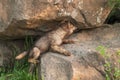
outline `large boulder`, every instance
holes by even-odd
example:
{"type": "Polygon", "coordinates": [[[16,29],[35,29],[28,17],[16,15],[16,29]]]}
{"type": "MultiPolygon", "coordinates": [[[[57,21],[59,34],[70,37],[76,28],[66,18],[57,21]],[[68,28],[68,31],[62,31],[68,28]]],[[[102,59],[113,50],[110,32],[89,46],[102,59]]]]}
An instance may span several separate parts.
{"type": "MultiPolygon", "coordinates": [[[[41,56],[41,66],[39,66],[39,77],[45,78],[43,79],[45,80],[105,80],[106,72],[106,66],[103,65],[107,64],[106,61],[110,63],[110,68],[108,65],[107,68],[113,69],[113,70],[110,75],[112,77],[114,77],[114,69],[120,69],[119,59],[120,57],[118,52],[116,52],[120,50],[120,33],[119,35],[120,29],[120,24],[117,24],[109,26],[104,26],[94,29],[81,30],[79,33],[76,33],[74,34],[69,38],[74,39],[77,41],[75,44],[64,44],[63,47],[72,53],[72,56],[66,56],[59,54],[51,52],[48,52],[42,55],[41,56]],[[102,45],[103,46],[105,47],[107,51],[101,54],[100,53],[99,51],[96,51],[96,47],[97,48],[102,45]],[[105,57],[107,55],[110,57],[105,57]]],[[[24,47],[23,47],[25,43],[24,40],[8,40],[6,41],[0,40],[0,66],[2,66],[7,69],[4,70],[6,71],[12,68],[13,68],[15,59],[14,57],[18,54],[13,54],[22,52],[24,47]]],[[[22,63],[19,64],[23,64],[23,61],[22,63]]],[[[101,48],[105,49],[103,47],[101,48]]],[[[26,47],[28,47],[27,45],[26,47]]],[[[28,43],[27,44],[28,46],[28,43]]]]}
{"type": "Polygon", "coordinates": [[[100,28],[85,30],[83,30],[80,32],[71,36],[71,39],[77,39],[77,41],[79,41],[74,44],[67,44],[62,46],[73,54],[71,55],[73,56],[66,56],[55,53],[49,52],[41,56],[41,66],[38,68],[40,68],[39,73],[41,73],[42,77],[45,80],[106,80],[107,70],[105,70],[111,68],[109,69],[113,70],[108,72],[113,74],[110,75],[112,80],[115,75],[114,70],[115,68],[120,69],[119,65],[119,60],[120,56],[119,56],[116,54],[119,49],[120,51],[120,33],[119,35],[120,29],[120,24],[117,24],[113,26],[104,26],[100,28]],[[96,50],[99,46],[103,46],[105,47],[107,51],[102,50],[105,52],[100,54],[101,50],[100,52],[96,50]],[[105,62],[109,62],[110,66],[105,66],[105,65],[109,64],[105,62]],[[106,57],[106,55],[108,56],[110,57],[106,57]]]}
{"type": "Polygon", "coordinates": [[[25,50],[22,48],[25,48],[23,40],[15,40],[17,41],[9,40],[10,41],[6,40],[8,41],[4,40],[0,40],[0,73],[3,72],[8,72],[13,70],[15,65],[15,57],[17,54],[15,53],[19,53],[23,50],[25,50]]]}
{"type": "Polygon", "coordinates": [[[27,35],[40,35],[44,34],[44,32],[48,31],[53,30],[58,23],[66,18],[66,16],[70,16],[73,19],[80,25],[82,21],[82,23],[87,24],[89,23],[93,25],[100,25],[104,22],[112,8],[113,7],[108,6],[108,0],[70,0],[5,0],[1,0],[0,3],[0,38],[3,39],[14,39],[23,37],[27,35]]]}

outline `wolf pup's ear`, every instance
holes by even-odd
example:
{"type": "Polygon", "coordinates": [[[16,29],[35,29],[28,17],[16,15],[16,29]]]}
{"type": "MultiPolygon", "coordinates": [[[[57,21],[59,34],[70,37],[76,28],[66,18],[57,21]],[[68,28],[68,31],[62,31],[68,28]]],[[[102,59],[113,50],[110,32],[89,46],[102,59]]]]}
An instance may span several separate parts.
{"type": "Polygon", "coordinates": [[[27,54],[29,52],[25,51],[21,53],[17,56],[16,57],[15,59],[19,60],[23,58],[24,58],[27,54]]]}

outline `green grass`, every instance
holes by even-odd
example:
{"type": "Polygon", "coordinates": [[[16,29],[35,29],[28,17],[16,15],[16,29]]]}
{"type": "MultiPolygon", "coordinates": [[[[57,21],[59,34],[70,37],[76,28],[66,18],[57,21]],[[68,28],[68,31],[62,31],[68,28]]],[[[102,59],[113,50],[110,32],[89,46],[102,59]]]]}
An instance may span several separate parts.
{"type": "Polygon", "coordinates": [[[34,75],[29,74],[27,70],[28,68],[25,69],[25,68],[21,70],[16,69],[18,70],[14,69],[13,72],[9,73],[5,73],[1,74],[0,80],[37,80],[37,77],[34,75]]]}
{"type": "Polygon", "coordinates": [[[120,7],[120,0],[109,0],[108,2],[108,6],[113,7],[114,4],[115,6],[116,7],[120,7]]]}
{"type": "MultiPolygon", "coordinates": [[[[107,51],[107,48],[103,46],[99,46],[95,49],[105,58],[105,64],[104,65],[106,73],[106,80],[120,80],[120,67],[113,66],[111,62],[109,61],[110,59],[109,53],[108,55],[106,51],[107,51]]],[[[119,50],[113,55],[116,55],[120,57],[120,50],[119,50]]],[[[120,66],[120,60],[119,58],[118,63],[120,66]]]]}
{"type": "MultiPolygon", "coordinates": [[[[15,60],[14,62],[14,66],[13,70],[9,69],[7,70],[9,71],[5,72],[5,68],[3,67],[4,68],[0,68],[0,80],[38,80],[37,77],[38,79],[37,75],[34,74],[32,75],[28,73],[29,65],[29,63],[27,61],[27,57],[19,61],[15,60]]],[[[32,37],[29,37],[29,36],[25,38],[24,49],[25,50],[29,50],[32,45],[33,45],[33,41],[32,37]]],[[[21,53],[19,52],[22,51],[15,46],[13,46],[13,51],[14,57],[15,57],[17,53],[21,53]]]]}

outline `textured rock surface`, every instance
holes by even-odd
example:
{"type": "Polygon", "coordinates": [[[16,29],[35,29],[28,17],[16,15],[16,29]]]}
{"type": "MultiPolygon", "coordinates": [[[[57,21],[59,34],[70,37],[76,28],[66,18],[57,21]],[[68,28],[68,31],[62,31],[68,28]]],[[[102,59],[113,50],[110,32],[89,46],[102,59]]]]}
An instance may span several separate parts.
{"type": "MultiPolygon", "coordinates": [[[[77,34],[75,34],[70,38],[76,39],[79,41],[74,44],[67,44],[62,46],[73,53],[72,56],[68,57],[58,54],[49,52],[45,54],[42,55],[41,62],[41,67],[42,77],[44,77],[44,80],[105,80],[105,68],[104,66],[105,62],[105,58],[99,54],[96,50],[97,47],[101,45],[106,47],[108,51],[108,53],[106,53],[111,55],[111,57],[108,61],[115,65],[119,65],[115,63],[117,63],[117,59],[120,59],[116,55],[117,50],[120,50],[120,33],[119,35],[120,29],[120,24],[115,24],[117,25],[106,27],[104,25],[104,27],[88,30],[84,30],[77,34]],[[113,56],[114,54],[114,58],[113,56]]],[[[119,66],[118,68],[120,68],[119,66]]]]}
{"type": "Polygon", "coordinates": [[[0,68],[4,68],[2,69],[0,69],[0,72],[5,72],[13,70],[15,61],[15,56],[16,54],[14,53],[18,53],[22,51],[20,50],[23,50],[24,46],[23,40],[11,41],[13,40],[10,41],[0,40],[0,68]]]}
{"type": "MultiPolygon", "coordinates": [[[[112,64],[112,67],[117,66],[119,70],[120,68],[119,60],[120,56],[119,56],[115,54],[119,49],[120,51],[120,33],[119,35],[120,29],[120,24],[116,24],[112,26],[104,26],[100,28],[92,29],[82,30],[78,33],[72,35],[71,38],[76,40],[79,41],[74,44],[64,44],[63,47],[72,52],[72,56],[66,56],[55,53],[49,52],[42,55],[41,62],[41,68],[42,76],[44,79],[45,80],[105,80],[105,67],[103,66],[105,63],[105,58],[99,54],[96,50],[97,47],[101,45],[106,47],[107,49],[107,54],[111,55],[109,56],[111,57],[107,60],[112,64]]],[[[22,52],[23,44],[24,43],[19,43],[22,41],[2,41],[1,39],[0,44],[0,66],[7,66],[7,69],[9,69],[8,65],[11,67],[14,60],[11,59],[15,59],[13,57],[13,52],[15,51],[19,51],[16,53],[22,52]],[[16,50],[17,48],[17,47],[21,50],[16,50]]]]}
{"type": "Polygon", "coordinates": [[[99,1],[93,0],[5,0],[1,0],[0,3],[0,38],[6,39],[13,38],[18,38],[22,37],[26,35],[42,35],[43,31],[48,31],[53,29],[54,28],[53,25],[56,25],[57,22],[63,20],[58,18],[66,16],[70,16],[74,19],[79,23],[81,22],[84,23],[87,21],[93,25],[98,25],[102,24],[105,20],[111,9],[107,6],[108,0],[97,0],[99,1]],[[83,17],[85,16],[86,18],[83,17]],[[55,21],[56,20],[58,21],[55,21]]]}

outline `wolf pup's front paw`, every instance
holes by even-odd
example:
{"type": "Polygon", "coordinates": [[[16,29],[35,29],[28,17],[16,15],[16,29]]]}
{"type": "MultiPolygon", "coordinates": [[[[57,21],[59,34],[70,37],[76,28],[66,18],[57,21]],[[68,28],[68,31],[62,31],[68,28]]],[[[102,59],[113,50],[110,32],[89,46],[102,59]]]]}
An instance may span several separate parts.
{"type": "Polygon", "coordinates": [[[66,57],[67,56],[71,56],[71,53],[69,52],[65,52],[66,57]]]}

